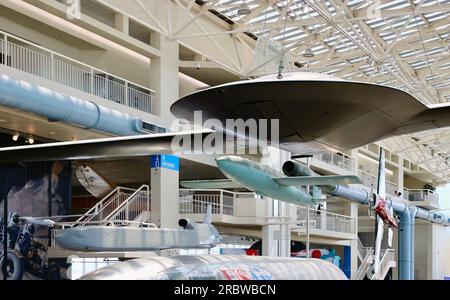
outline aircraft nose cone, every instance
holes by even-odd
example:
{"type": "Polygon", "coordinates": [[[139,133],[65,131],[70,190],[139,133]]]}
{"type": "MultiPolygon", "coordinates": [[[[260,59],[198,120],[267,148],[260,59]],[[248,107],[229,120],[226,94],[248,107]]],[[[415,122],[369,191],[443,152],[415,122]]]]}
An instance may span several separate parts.
{"type": "Polygon", "coordinates": [[[223,156],[218,158],[217,157],[216,162],[218,167],[227,177],[232,178],[237,177],[235,176],[242,172],[241,158],[236,156],[223,156]]]}
{"type": "Polygon", "coordinates": [[[217,164],[220,169],[226,168],[230,166],[235,164],[236,163],[234,157],[228,156],[222,156],[218,158],[217,157],[216,162],[217,164]]]}

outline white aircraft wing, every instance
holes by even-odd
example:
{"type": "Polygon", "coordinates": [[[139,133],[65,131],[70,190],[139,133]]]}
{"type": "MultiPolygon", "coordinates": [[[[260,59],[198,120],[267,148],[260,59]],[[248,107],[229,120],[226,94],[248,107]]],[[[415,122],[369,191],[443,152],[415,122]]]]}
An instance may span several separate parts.
{"type": "Polygon", "coordinates": [[[184,187],[194,189],[218,189],[237,188],[241,188],[243,187],[239,184],[229,179],[219,179],[217,180],[201,180],[185,181],[181,181],[180,184],[184,187]]]}
{"type": "Polygon", "coordinates": [[[0,148],[0,163],[13,162],[47,161],[52,160],[79,160],[109,158],[118,158],[144,156],[159,154],[167,154],[174,153],[176,149],[172,149],[172,140],[176,137],[181,140],[186,139],[192,139],[196,137],[202,140],[208,134],[212,132],[211,130],[193,130],[191,131],[177,132],[118,137],[96,139],[77,141],[51,143],[22,146],[0,148]]]}
{"type": "Polygon", "coordinates": [[[319,186],[323,185],[346,184],[358,184],[362,182],[358,176],[352,175],[329,175],[325,176],[303,176],[281,177],[275,177],[274,180],[281,185],[290,186],[300,186],[315,185],[319,186]]]}

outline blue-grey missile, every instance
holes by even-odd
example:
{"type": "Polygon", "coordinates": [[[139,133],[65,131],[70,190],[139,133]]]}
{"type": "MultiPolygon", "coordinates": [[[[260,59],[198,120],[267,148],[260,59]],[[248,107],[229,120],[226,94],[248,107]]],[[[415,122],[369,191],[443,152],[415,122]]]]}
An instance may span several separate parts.
{"type": "Polygon", "coordinates": [[[287,176],[282,173],[260,163],[241,157],[231,156],[223,156],[216,159],[217,166],[229,180],[210,180],[182,181],[181,185],[188,188],[246,188],[264,196],[300,205],[313,205],[322,200],[315,198],[306,192],[301,186],[314,185],[331,185],[341,183],[361,183],[360,179],[356,176],[352,175],[338,176],[322,176],[308,172],[306,167],[298,171],[299,166],[295,168],[296,173],[295,176],[287,176]]]}
{"type": "Polygon", "coordinates": [[[210,248],[221,242],[221,238],[217,230],[211,223],[211,206],[208,206],[207,212],[205,216],[203,224],[193,222],[187,219],[179,219],[179,225],[184,229],[159,228],[124,226],[81,226],[64,229],[57,233],[55,237],[57,245],[63,248],[72,250],[81,251],[151,251],[165,249],[188,248],[210,248]]]}
{"type": "Polygon", "coordinates": [[[86,280],[347,280],[345,274],[335,265],[327,261],[319,259],[289,258],[256,256],[198,255],[191,256],[171,256],[167,257],[159,256],[153,258],[137,259],[121,262],[92,272],[79,279],[86,280]]]}

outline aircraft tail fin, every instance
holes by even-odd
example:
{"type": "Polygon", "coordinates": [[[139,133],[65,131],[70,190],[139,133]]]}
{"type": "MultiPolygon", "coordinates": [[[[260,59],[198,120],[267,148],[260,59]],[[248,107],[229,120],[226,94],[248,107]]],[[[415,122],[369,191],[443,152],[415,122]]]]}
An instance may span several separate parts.
{"type": "Polygon", "coordinates": [[[378,175],[377,193],[380,197],[385,198],[386,194],[386,179],[385,160],[385,156],[383,148],[380,148],[379,162],[378,175]]]}
{"type": "Polygon", "coordinates": [[[203,222],[205,224],[211,225],[212,223],[212,208],[211,204],[208,204],[207,206],[206,213],[204,217],[203,222]]]}

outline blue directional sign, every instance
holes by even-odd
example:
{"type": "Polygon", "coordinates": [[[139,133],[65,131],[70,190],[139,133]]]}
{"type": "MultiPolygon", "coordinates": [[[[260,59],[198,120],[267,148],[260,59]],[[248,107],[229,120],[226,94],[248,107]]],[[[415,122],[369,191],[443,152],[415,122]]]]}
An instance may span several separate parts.
{"type": "Polygon", "coordinates": [[[179,156],[160,154],[162,155],[152,155],[151,158],[151,168],[163,168],[176,171],[179,171],[179,156]]]}

